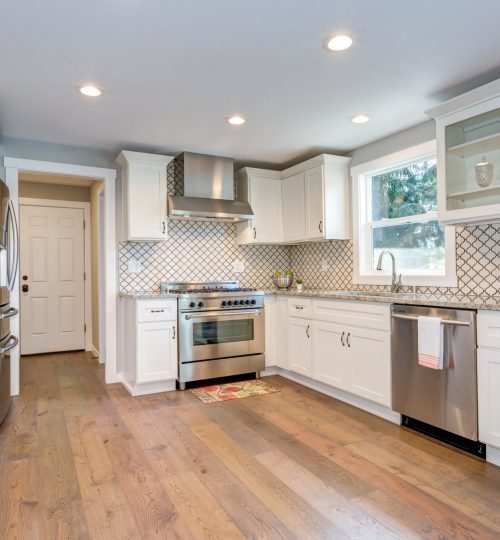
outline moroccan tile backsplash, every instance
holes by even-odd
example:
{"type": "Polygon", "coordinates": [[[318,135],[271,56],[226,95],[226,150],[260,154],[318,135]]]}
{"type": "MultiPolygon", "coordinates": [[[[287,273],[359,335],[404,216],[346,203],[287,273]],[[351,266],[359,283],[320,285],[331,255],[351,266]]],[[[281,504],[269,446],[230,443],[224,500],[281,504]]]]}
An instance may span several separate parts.
{"type": "MultiPolygon", "coordinates": [[[[324,289],[340,289],[385,290],[386,286],[352,285],[353,263],[352,241],[333,241],[292,246],[237,246],[235,225],[222,223],[170,221],[169,226],[169,238],[163,242],[125,242],[120,244],[119,257],[120,289],[126,291],[158,291],[160,281],[195,281],[239,279],[243,286],[268,289],[272,289],[272,275],[275,270],[294,269],[296,276],[303,278],[305,288],[324,289]],[[139,261],[143,268],[139,273],[128,273],[128,262],[132,259],[139,261]],[[234,263],[243,265],[243,272],[237,273],[234,268],[234,263]],[[320,266],[325,258],[329,268],[323,273],[320,266]]],[[[484,295],[500,295],[500,224],[456,228],[458,288],[417,287],[418,293],[484,295]]]]}

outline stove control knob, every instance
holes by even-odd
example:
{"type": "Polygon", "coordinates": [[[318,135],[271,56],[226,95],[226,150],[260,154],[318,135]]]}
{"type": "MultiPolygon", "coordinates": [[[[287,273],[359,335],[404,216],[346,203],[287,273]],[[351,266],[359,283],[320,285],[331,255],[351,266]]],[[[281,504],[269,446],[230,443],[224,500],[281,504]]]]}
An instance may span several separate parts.
{"type": "Polygon", "coordinates": [[[240,300],[239,303],[240,305],[244,305],[244,300],[240,300]]]}
{"type": "Polygon", "coordinates": [[[227,305],[230,306],[232,305],[232,301],[230,299],[228,302],[227,300],[227,305]]]}
{"type": "Polygon", "coordinates": [[[191,308],[193,308],[197,305],[193,302],[190,302],[189,307],[191,308]]]}
{"type": "Polygon", "coordinates": [[[199,308],[203,308],[205,304],[203,303],[205,302],[199,302],[198,305],[199,308]]]}
{"type": "Polygon", "coordinates": [[[254,299],[252,299],[250,303],[253,305],[255,305],[256,304],[256,300],[254,299]]]}
{"type": "Polygon", "coordinates": [[[226,301],[222,301],[221,304],[221,306],[224,306],[222,307],[226,306],[226,301]]]}
{"type": "Polygon", "coordinates": [[[245,304],[248,305],[250,304],[250,302],[247,298],[247,300],[245,300],[245,304]]]}

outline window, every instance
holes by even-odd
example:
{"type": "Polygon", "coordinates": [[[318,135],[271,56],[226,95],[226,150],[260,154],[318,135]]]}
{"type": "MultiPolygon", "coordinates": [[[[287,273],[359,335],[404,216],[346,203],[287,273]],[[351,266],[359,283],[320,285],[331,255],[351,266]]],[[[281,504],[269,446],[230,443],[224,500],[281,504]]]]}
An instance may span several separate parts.
{"type": "Polygon", "coordinates": [[[390,260],[383,260],[383,272],[375,270],[381,251],[390,251],[396,259],[396,272],[403,274],[403,284],[456,286],[455,249],[454,228],[441,226],[437,220],[437,168],[434,141],[352,168],[353,194],[355,283],[388,284],[391,267],[390,260]]]}

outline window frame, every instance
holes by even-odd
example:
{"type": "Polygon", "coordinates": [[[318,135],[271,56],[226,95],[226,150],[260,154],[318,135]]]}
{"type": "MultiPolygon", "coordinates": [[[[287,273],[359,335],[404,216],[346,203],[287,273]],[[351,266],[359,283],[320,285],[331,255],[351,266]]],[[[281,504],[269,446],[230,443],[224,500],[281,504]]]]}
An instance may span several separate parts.
{"type": "MultiPolygon", "coordinates": [[[[382,285],[390,285],[392,272],[389,261],[384,261],[384,267],[381,272],[371,268],[372,246],[372,236],[371,232],[374,227],[391,226],[405,223],[419,223],[437,220],[437,211],[429,211],[425,214],[391,219],[385,218],[375,221],[367,221],[371,211],[371,180],[373,176],[422,161],[430,159],[436,159],[436,140],[431,140],[353,167],[351,169],[354,268],[353,279],[353,284],[382,285]]],[[[455,226],[444,226],[445,244],[445,274],[436,274],[425,270],[403,273],[402,277],[403,285],[457,287],[455,226]]],[[[396,259],[396,271],[399,275],[398,263],[396,259]]]]}

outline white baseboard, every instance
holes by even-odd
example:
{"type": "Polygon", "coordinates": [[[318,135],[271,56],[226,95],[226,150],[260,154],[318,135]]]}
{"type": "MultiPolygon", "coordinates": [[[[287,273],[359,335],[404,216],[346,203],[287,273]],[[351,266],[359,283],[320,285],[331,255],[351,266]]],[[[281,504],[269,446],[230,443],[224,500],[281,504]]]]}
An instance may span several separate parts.
{"type": "Polygon", "coordinates": [[[489,445],[487,445],[486,456],[486,458],[487,462],[500,467],[500,449],[497,448],[489,445]]]}
{"type": "Polygon", "coordinates": [[[176,380],[171,380],[148,383],[136,384],[135,385],[124,379],[121,374],[119,377],[121,383],[129,393],[132,396],[139,396],[164,392],[172,391],[176,391],[176,380]]]}
{"type": "Polygon", "coordinates": [[[387,407],[370,401],[314,380],[308,377],[294,373],[282,368],[273,366],[268,368],[260,374],[265,376],[278,374],[288,379],[308,387],[319,392],[344,402],[391,422],[399,425],[401,421],[401,416],[387,407]]]}
{"type": "Polygon", "coordinates": [[[92,345],[91,350],[92,353],[95,358],[99,358],[100,360],[100,354],[98,350],[96,349],[94,345],[92,345]]]}

